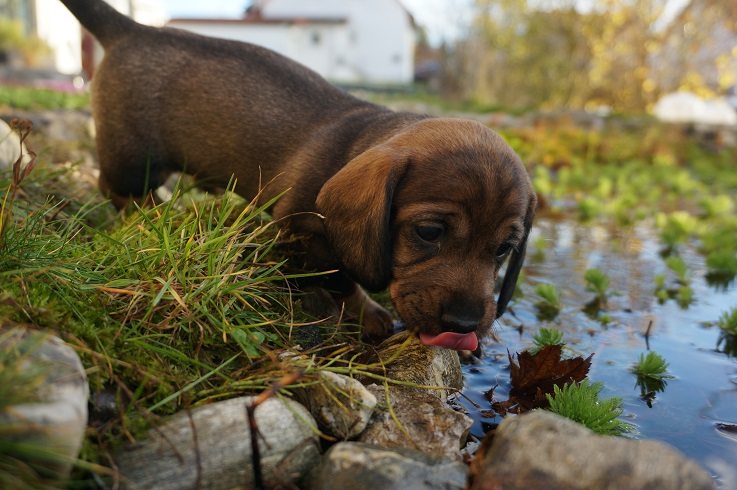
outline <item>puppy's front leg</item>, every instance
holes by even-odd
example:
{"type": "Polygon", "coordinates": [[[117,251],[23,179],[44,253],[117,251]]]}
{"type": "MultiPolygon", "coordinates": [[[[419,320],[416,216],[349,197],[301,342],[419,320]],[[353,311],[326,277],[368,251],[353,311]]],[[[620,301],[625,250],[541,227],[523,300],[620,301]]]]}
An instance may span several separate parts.
{"type": "Polygon", "coordinates": [[[333,296],[339,307],[342,307],[347,314],[358,319],[363,326],[362,335],[368,340],[382,340],[391,336],[393,332],[393,320],[391,314],[367,294],[359,285],[355,284],[354,290],[349,295],[340,295],[334,294],[333,296]]]}

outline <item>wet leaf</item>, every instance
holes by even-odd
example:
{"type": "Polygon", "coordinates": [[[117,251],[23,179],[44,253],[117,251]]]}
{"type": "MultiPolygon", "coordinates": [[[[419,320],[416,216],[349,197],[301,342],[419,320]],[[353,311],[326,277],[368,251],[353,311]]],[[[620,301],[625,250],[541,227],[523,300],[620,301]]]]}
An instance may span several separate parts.
{"type": "Polygon", "coordinates": [[[737,440],[737,424],[723,423],[716,423],[715,427],[718,433],[731,439],[737,440]]]}
{"type": "Polygon", "coordinates": [[[554,395],[554,386],[561,388],[566,384],[581,382],[586,376],[589,370],[593,354],[586,358],[578,357],[567,359],[561,359],[562,345],[548,345],[534,355],[527,351],[517,354],[517,363],[509,353],[511,380],[512,387],[509,399],[503,402],[497,402],[492,404],[493,409],[502,415],[508,412],[520,413],[528,411],[534,408],[543,408],[548,406],[547,394],[554,395]]]}

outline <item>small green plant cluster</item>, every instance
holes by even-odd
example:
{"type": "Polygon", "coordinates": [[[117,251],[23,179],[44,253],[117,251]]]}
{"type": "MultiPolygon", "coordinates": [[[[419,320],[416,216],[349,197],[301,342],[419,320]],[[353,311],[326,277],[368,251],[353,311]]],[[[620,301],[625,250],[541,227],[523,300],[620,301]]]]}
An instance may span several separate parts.
{"type": "Polygon", "coordinates": [[[651,351],[646,354],[640,354],[638,362],[632,367],[632,372],[639,377],[644,377],[657,380],[673,378],[667,371],[669,364],[665,359],[654,351],[651,351]]]}
{"type": "Polygon", "coordinates": [[[723,312],[717,322],[717,326],[725,333],[729,335],[737,336],[737,307],[733,307],[728,311],[723,312]]]}
{"type": "Polygon", "coordinates": [[[601,382],[590,383],[587,378],[579,384],[571,383],[561,388],[554,386],[554,395],[546,394],[550,406],[548,410],[582,424],[597,434],[606,435],[621,435],[625,433],[635,432],[635,426],[619,419],[623,412],[623,400],[617,396],[600,400],[599,395],[604,386],[601,382]]]}
{"type": "Polygon", "coordinates": [[[528,350],[530,353],[534,355],[546,346],[551,345],[564,345],[563,338],[563,333],[559,330],[554,328],[552,329],[541,327],[537,333],[533,335],[533,339],[534,347],[528,350]]]}
{"type": "Polygon", "coordinates": [[[655,277],[655,295],[661,304],[670,299],[674,299],[681,308],[687,308],[693,301],[693,290],[690,285],[690,279],[688,273],[688,264],[679,256],[675,255],[671,255],[665,258],[666,265],[675,277],[675,284],[669,283],[667,276],[663,274],[657,274],[655,277]]]}
{"type": "Polygon", "coordinates": [[[645,401],[649,407],[651,407],[657,393],[664,391],[667,385],[666,380],[674,377],[667,372],[669,364],[662,356],[652,351],[646,354],[640,354],[638,362],[632,366],[631,371],[637,378],[636,384],[640,389],[640,393],[641,399],[645,401]]]}
{"type": "Polygon", "coordinates": [[[660,231],[660,239],[669,251],[679,245],[684,244],[696,233],[698,225],[698,220],[688,212],[682,211],[675,211],[670,213],[658,213],[656,216],[656,225],[660,231]]]}
{"type": "Polygon", "coordinates": [[[705,228],[699,236],[701,253],[706,257],[706,264],[708,269],[707,280],[718,285],[728,285],[737,274],[737,228],[737,219],[731,216],[721,218],[710,226],[705,228]]]}
{"type": "Polygon", "coordinates": [[[536,293],[542,299],[535,303],[540,319],[550,319],[555,318],[561,309],[560,295],[555,285],[551,283],[541,283],[536,286],[536,293]]]}
{"type": "Polygon", "coordinates": [[[717,346],[723,352],[730,356],[737,356],[737,306],[727,311],[723,312],[717,322],[717,325],[721,330],[717,346]]]}
{"type": "Polygon", "coordinates": [[[609,276],[603,271],[597,268],[586,269],[584,275],[584,279],[586,283],[586,290],[595,293],[595,300],[602,305],[606,305],[609,294],[609,288],[611,280],[609,276]]]}

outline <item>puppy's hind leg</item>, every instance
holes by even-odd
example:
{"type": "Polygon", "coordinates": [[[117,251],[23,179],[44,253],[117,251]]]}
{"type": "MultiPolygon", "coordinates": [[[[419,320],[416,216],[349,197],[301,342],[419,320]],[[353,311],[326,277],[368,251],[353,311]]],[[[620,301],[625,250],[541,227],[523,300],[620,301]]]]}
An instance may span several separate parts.
{"type": "Polygon", "coordinates": [[[155,194],[155,190],[165,182],[169,172],[163,170],[163,166],[148,155],[118,149],[114,151],[100,144],[98,139],[98,149],[100,164],[100,175],[97,183],[101,192],[112,201],[116,208],[120,210],[128,208],[134,202],[143,207],[159,204],[162,200],[155,194]]]}

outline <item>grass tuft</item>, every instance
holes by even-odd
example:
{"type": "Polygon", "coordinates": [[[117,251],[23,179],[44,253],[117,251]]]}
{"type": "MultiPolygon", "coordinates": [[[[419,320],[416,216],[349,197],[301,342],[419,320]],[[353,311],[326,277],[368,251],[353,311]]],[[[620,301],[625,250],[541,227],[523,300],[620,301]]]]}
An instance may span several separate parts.
{"type": "Polygon", "coordinates": [[[572,383],[560,388],[555,384],[554,389],[554,395],[546,394],[550,405],[548,410],[582,424],[597,434],[606,435],[619,435],[635,431],[635,426],[617,418],[623,413],[623,400],[618,397],[613,397],[602,400],[599,399],[599,395],[604,385],[600,382],[589,383],[588,378],[579,384],[572,383]]]}

